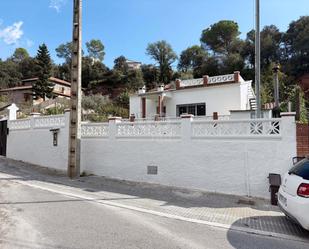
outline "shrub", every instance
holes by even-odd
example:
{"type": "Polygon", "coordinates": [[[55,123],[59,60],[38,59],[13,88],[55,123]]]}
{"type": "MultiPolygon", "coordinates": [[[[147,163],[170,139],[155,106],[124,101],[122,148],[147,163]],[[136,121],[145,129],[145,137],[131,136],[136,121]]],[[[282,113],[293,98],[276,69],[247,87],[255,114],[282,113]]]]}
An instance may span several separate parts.
{"type": "Polygon", "coordinates": [[[115,103],[120,106],[125,108],[129,109],[129,103],[130,95],[128,91],[126,91],[122,92],[115,100],[115,103]]]}
{"type": "Polygon", "coordinates": [[[110,102],[109,98],[108,96],[96,95],[91,95],[87,96],[83,96],[82,99],[82,108],[86,110],[93,110],[96,112],[102,106],[110,102]]]}

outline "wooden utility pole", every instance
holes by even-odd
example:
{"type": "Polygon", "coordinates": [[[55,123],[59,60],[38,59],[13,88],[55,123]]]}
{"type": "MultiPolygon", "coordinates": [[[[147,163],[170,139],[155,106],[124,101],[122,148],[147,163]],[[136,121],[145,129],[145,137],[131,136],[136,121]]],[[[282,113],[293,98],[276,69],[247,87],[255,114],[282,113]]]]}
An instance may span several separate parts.
{"type": "Polygon", "coordinates": [[[70,116],[69,139],[69,147],[68,170],[68,176],[71,178],[75,178],[80,176],[80,150],[81,132],[80,128],[81,124],[81,65],[82,62],[81,57],[82,50],[81,46],[82,16],[82,0],[74,0],[73,25],[73,40],[72,63],[71,86],[71,107],[70,116]]]}

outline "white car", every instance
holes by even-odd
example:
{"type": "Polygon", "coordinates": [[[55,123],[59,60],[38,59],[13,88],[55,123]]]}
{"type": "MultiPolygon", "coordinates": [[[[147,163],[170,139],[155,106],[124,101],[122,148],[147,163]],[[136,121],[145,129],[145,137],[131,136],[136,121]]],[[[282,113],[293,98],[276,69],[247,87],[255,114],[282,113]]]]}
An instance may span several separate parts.
{"type": "Polygon", "coordinates": [[[279,190],[278,197],[278,204],[283,213],[296,222],[301,225],[304,229],[309,230],[309,158],[305,158],[299,162],[288,172],[284,176],[279,190]]]}

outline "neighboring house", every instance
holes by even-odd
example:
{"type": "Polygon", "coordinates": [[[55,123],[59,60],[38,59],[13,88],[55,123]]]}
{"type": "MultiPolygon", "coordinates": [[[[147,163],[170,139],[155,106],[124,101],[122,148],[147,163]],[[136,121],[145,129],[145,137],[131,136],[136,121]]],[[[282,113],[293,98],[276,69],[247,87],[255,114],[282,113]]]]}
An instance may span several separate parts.
{"type": "MultiPolygon", "coordinates": [[[[10,101],[15,103],[18,104],[30,102],[34,105],[41,103],[43,99],[34,100],[33,95],[33,84],[39,79],[37,78],[30,78],[32,79],[27,79],[23,80],[16,86],[11,88],[1,89],[0,90],[0,95],[6,95],[10,101]]],[[[71,85],[69,82],[59,79],[52,77],[48,79],[54,84],[54,86],[53,93],[55,97],[59,97],[70,98],[71,94],[71,85]]]]}
{"type": "Polygon", "coordinates": [[[175,85],[170,84],[166,86],[161,86],[154,90],[148,91],[144,88],[140,89],[136,94],[130,96],[130,114],[134,114],[138,118],[152,118],[156,115],[171,117],[178,117],[185,112],[197,116],[211,116],[215,111],[220,115],[230,115],[231,110],[237,111],[252,110],[256,110],[255,96],[251,85],[253,81],[245,81],[238,71],[232,74],[209,77],[209,75],[199,79],[181,80],[176,80],[175,85]]]}
{"type": "Polygon", "coordinates": [[[133,70],[137,70],[140,69],[142,64],[140,63],[142,62],[139,62],[127,59],[126,62],[127,65],[129,69],[133,70]]]}

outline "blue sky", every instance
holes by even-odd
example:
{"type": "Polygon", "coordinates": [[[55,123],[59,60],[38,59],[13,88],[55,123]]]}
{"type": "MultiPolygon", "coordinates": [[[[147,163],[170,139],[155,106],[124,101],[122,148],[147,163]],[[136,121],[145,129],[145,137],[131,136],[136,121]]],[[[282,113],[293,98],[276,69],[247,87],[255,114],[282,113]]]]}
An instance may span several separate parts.
{"type": "MultiPolygon", "coordinates": [[[[123,55],[130,59],[148,63],[152,62],[145,52],[148,43],[160,40],[167,40],[178,54],[183,50],[191,45],[198,44],[202,30],[222,19],[237,21],[243,36],[254,27],[254,0],[83,0],[83,43],[93,38],[103,40],[106,54],[104,63],[109,66],[113,66],[113,60],[118,56],[123,55]]],[[[45,42],[48,46],[54,61],[58,63],[63,62],[56,57],[55,48],[60,44],[71,40],[72,0],[0,0],[0,58],[4,59],[11,55],[16,47],[25,47],[31,55],[35,55],[39,44],[45,42]]],[[[278,26],[280,30],[285,31],[292,20],[296,20],[301,16],[309,14],[309,0],[261,0],[261,26],[272,24],[278,26]]]]}

